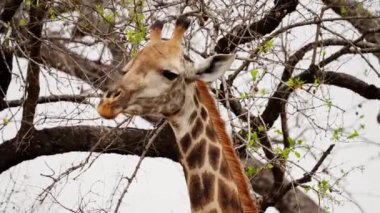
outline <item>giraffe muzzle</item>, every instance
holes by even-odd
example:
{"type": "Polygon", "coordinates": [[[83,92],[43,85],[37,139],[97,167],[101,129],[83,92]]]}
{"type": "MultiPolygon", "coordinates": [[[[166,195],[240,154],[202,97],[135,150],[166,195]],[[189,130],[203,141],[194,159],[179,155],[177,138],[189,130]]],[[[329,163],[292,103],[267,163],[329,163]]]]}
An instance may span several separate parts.
{"type": "Polygon", "coordinates": [[[123,110],[122,106],[118,103],[120,102],[120,98],[123,97],[124,92],[120,89],[119,89],[111,91],[107,91],[104,95],[97,108],[97,110],[100,116],[107,119],[113,119],[119,114],[123,111],[123,110]]]}

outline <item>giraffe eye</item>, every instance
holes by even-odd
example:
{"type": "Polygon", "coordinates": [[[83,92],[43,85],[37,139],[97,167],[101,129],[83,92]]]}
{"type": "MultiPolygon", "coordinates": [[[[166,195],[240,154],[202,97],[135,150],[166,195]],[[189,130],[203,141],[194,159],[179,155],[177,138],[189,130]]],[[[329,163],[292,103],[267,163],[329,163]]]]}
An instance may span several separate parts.
{"type": "Polygon", "coordinates": [[[162,75],[169,80],[173,80],[178,77],[178,74],[170,71],[171,70],[162,70],[162,75]]]}

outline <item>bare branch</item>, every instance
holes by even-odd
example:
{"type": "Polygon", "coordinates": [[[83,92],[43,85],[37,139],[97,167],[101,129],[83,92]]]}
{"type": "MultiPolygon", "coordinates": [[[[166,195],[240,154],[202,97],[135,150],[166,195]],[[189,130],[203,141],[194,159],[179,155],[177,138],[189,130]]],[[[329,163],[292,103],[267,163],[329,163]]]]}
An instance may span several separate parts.
{"type": "Polygon", "coordinates": [[[317,171],[327,157],[331,152],[335,145],[336,144],[331,144],[328,148],[322,155],[318,161],[315,165],[310,172],[304,174],[304,176],[287,184],[279,193],[277,199],[282,198],[289,190],[298,186],[302,184],[310,182],[317,171]]]}
{"type": "Polygon", "coordinates": [[[270,10],[262,19],[249,25],[239,25],[234,27],[226,36],[219,39],[215,48],[215,52],[220,53],[230,53],[234,51],[238,45],[246,43],[271,32],[279,25],[284,17],[289,14],[293,12],[296,8],[298,4],[298,0],[278,0],[274,2],[276,3],[275,7],[270,10]]]}
{"type": "MultiPolygon", "coordinates": [[[[327,6],[331,8],[334,12],[343,17],[348,17],[352,16],[359,17],[377,17],[374,15],[367,9],[363,7],[363,3],[359,1],[353,0],[347,0],[343,1],[337,0],[322,0],[327,6]]],[[[378,28],[380,25],[380,18],[373,18],[371,19],[348,19],[347,21],[351,23],[358,31],[365,35],[365,39],[370,42],[380,44],[380,32],[376,33],[368,33],[368,30],[378,28]]],[[[380,63],[380,53],[373,53],[378,59],[380,63]]]]}
{"type": "Polygon", "coordinates": [[[116,213],[118,212],[119,208],[124,197],[132,183],[137,174],[138,170],[140,167],[142,162],[149,150],[151,146],[156,139],[158,135],[165,127],[168,123],[165,121],[159,125],[153,132],[149,138],[149,139],[148,143],[144,146],[144,149],[140,156],[140,158],[131,176],[131,177],[128,178],[128,183],[126,187],[124,189],[118,201],[114,211],[116,213]]]}
{"type": "Polygon", "coordinates": [[[0,7],[3,6],[3,11],[0,15],[0,22],[3,22],[1,23],[0,24],[0,33],[3,32],[4,32],[5,28],[3,24],[6,24],[11,21],[11,20],[19,7],[23,1],[21,0],[6,0],[2,3],[3,5],[0,4],[0,7]]]}
{"type": "MultiPolygon", "coordinates": [[[[100,97],[97,95],[54,95],[52,96],[38,97],[36,104],[41,104],[57,102],[72,102],[84,104],[91,104],[85,100],[92,97],[100,97]]],[[[14,107],[18,107],[22,105],[25,100],[21,99],[22,100],[14,100],[6,101],[4,107],[0,107],[0,111],[4,109],[14,107]]]]}
{"type": "Polygon", "coordinates": [[[40,89],[39,82],[39,76],[40,68],[38,63],[40,62],[40,46],[41,42],[40,40],[42,28],[43,24],[42,21],[45,15],[46,10],[45,3],[36,0],[31,2],[30,11],[30,21],[28,25],[28,30],[30,33],[30,39],[29,43],[30,47],[30,52],[29,56],[30,58],[28,67],[27,71],[26,86],[25,96],[26,98],[23,106],[22,121],[18,136],[20,139],[26,137],[28,132],[33,129],[33,123],[35,111],[36,104],[39,94],[40,89]]]}

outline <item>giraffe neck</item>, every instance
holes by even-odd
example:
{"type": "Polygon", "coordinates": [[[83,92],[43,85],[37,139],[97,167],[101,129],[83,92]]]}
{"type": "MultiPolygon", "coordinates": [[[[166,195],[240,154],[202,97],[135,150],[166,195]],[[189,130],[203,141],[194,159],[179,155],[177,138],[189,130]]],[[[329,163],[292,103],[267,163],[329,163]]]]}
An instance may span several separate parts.
{"type": "Polygon", "coordinates": [[[224,154],[222,145],[218,140],[213,124],[206,106],[202,103],[197,89],[194,84],[194,87],[187,88],[184,106],[176,115],[169,118],[169,121],[174,131],[179,149],[180,155],[180,161],[183,167],[188,188],[192,211],[193,212],[243,212],[239,198],[237,186],[233,179],[232,173],[229,167],[224,154]]]}

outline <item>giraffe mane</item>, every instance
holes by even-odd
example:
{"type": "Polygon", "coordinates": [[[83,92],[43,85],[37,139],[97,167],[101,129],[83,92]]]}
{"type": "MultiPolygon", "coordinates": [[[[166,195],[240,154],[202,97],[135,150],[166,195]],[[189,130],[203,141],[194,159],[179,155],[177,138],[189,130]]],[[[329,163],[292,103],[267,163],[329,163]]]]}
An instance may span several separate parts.
{"type": "Polygon", "coordinates": [[[231,171],[233,179],[237,187],[239,197],[242,207],[244,213],[257,213],[257,208],[255,202],[252,198],[249,191],[249,186],[238,157],[237,156],[234,150],[232,141],[226,131],[224,122],[221,118],[220,114],[217,108],[214,100],[210,93],[207,85],[205,82],[198,80],[196,86],[198,91],[200,95],[200,100],[206,107],[208,111],[218,139],[221,144],[222,144],[223,152],[226,158],[227,163],[231,171]]]}

